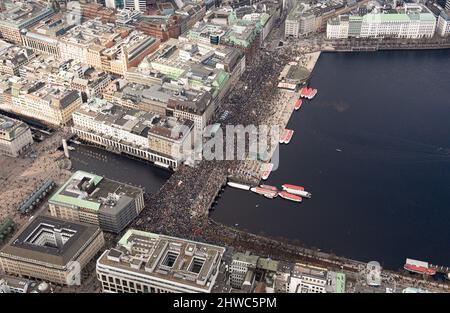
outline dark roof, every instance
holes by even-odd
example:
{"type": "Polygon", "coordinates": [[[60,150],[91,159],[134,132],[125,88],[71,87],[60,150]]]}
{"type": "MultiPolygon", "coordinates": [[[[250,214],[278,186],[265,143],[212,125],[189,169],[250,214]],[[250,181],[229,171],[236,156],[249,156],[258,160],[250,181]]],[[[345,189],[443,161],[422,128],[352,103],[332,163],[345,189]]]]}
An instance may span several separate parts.
{"type": "Polygon", "coordinates": [[[70,261],[76,259],[86,243],[92,241],[100,231],[99,227],[94,225],[77,222],[71,222],[53,217],[43,215],[39,215],[33,219],[0,251],[0,256],[12,258],[17,257],[28,259],[31,262],[36,261],[48,263],[59,266],[64,266],[70,261]],[[59,247],[51,247],[38,245],[25,241],[35,230],[39,228],[41,224],[46,224],[62,228],[69,229],[75,232],[65,244],[59,247]]]}

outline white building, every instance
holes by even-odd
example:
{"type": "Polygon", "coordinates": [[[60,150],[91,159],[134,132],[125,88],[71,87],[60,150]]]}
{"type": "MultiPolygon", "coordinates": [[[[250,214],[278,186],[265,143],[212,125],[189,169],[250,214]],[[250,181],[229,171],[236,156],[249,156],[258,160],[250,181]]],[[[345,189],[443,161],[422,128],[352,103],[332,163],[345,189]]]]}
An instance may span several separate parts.
{"type": "Polygon", "coordinates": [[[125,153],[157,164],[166,167],[176,168],[184,156],[189,157],[191,145],[193,141],[193,122],[181,118],[161,116],[155,113],[135,110],[119,106],[102,99],[93,98],[73,113],[73,123],[72,132],[76,134],[83,140],[103,146],[110,150],[120,153],[125,153]]]}
{"type": "Polygon", "coordinates": [[[324,268],[315,267],[303,264],[296,264],[291,274],[287,288],[288,288],[287,293],[326,293],[327,277],[327,270],[324,268]]]}
{"type": "Polygon", "coordinates": [[[233,257],[232,262],[230,268],[230,285],[234,288],[241,289],[246,281],[246,276],[249,274],[253,274],[254,270],[256,269],[259,256],[255,255],[250,255],[250,252],[244,253],[237,252],[233,257]]]}
{"type": "Polygon", "coordinates": [[[308,35],[316,31],[316,16],[312,12],[308,12],[306,7],[302,4],[300,4],[292,10],[287,17],[285,23],[285,37],[290,37],[297,38],[308,35]]]}
{"type": "Polygon", "coordinates": [[[146,12],[146,0],[124,0],[124,8],[130,10],[134,10],[144,12],[146,12]]]}
{"type": "Polygon", "coordinates": [[[120,292],[133,293],[210,293],[215,285],[225,248],[193,241],[130,229],[120,240],[116,248],[106,250],[97,261],[96,271],[98,280],[102,283],[103,292],[112,293],[120,292]]]}
{"type": "Polygon", "coordinates": [[[11,103],[0,104],[0,108],[17,114],[29,117],[50,125],[61,126],[67,125],[72,120],[72,114],[82,103],[81,97],[79,91],[71,90],[63,86],[48,84],[41,81],[35,82],[20,81],[12,85],[12,92],[11,103]]]}
{"type": "Polygon", "coordinates": [[[450,33],[450,10],[446,10],[448,11],[442,11],[440,15],[439,16],[437,24],[437,32],[439,36],[444,37],[448,36],[450,33]]]}
{"type": "Polygon", "coordinates": [[[0,115],[0,155],[3,155],[15,157],[19,155],[24,149],[33,143],[33,140],[30,128],[24,123],[20,121],[12,119],[3,115],[0,115]]]}
{"type": "Polygon", "coordinates": [[[343,15],[330,19],[327,23],[327,39],[344,39],[349,37],[372,38],[382,38],[386,37],[412,39],[425,38],[429,38],[433,37],[436,27],[436,18],[426,7],[416,4],[405,4],[403,8],[399,9],[395,12],[376,9],[369,13],[363,16],[349,16],[343,15]]]}

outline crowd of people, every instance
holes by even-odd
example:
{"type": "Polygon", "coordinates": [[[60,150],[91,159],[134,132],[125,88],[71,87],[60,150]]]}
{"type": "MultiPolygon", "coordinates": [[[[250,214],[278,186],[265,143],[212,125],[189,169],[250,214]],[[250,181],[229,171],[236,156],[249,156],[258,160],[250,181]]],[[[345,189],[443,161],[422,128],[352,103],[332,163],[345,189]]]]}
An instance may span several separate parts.
{"type": "MultiPolygon", "coordinates": [[[[222,160],[202,161],[194,167],[181,166],[161,188],[155,195],[146,195],[146,202],[147,206],[143,211],[133,227],[147,231],[162,233],[194,240],[205,241],[244,250],[251,250],[257,253],[285,259],[299,259],[299,251],[287,249],[280,242],[248,234],[214,222],[208,219],[208,210],[229,177],[250,181],[257,183],[261,177],[261,166],[264,162],[234,159],[228,161],[222,160]]],[[[266,125],[270,126],[275,125],[284,128],[293,109],[295,94],[277,88],[279,74],[285,65],[292,60],[291,50],[287,47],[283,49],[275,49],[269,52],[261,51],[252,61],[238,83],[216,115],[223,118],[219,121],[223,127],[227,125],[266,125]],[[225,110],[229,112],[223,119],[225,110]]]]}
{"type": "Polygon", "coordinates": [[[29,216],[21,215],[18,209],[21,203],[27,199],[44,182],[50,178],[58,184],[62,183],[70,176],[70,172],[66,170],[63,152],[55,149],[61,144],[62,137],[61,133],[57,132],[39,143],[35,143],[21,156],[17,158],[0,158],[0,222],[9,216],[15,220],[16,224],[21,225],[27,220],[29,216]]]}

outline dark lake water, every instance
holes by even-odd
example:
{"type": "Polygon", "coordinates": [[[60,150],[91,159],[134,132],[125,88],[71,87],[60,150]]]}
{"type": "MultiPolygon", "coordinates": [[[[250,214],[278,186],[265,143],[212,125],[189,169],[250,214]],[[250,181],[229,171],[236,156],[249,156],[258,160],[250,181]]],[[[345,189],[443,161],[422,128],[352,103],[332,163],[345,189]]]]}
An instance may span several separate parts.
{"type": "Polygon", "coordinates": [[[171,172],[154,166],[144,162],[128,158],[128,157],[107,152],[95,147],[72,144],[75,150],[69,152],[73,170],[83,170],[89,172],[122,182],[144,187],[147,192],[156,193],[159,189],[171,175],[171,172]]]}
{"type": "Polygon", "coordinates": [[[218,221],[257,233],[298,240],[306,245],[363,261],[378,260],[385,268],[400,269],[407,257],[428,261],[434,264],[450,265],[450,50],[444,51],[424,51],[322,54],[315,69],[311,84],[320,91],[313,101],[307,102],[291,117],[288,128],[296,130],[290,145],[281,145],[279,169],[272,174],[266,183],[279,186],[285,183],[303,185],[314,197],[299,204],[278,198],[270,200],[249,192],[227,188],[213,213],[213,218],[218,221]]]}

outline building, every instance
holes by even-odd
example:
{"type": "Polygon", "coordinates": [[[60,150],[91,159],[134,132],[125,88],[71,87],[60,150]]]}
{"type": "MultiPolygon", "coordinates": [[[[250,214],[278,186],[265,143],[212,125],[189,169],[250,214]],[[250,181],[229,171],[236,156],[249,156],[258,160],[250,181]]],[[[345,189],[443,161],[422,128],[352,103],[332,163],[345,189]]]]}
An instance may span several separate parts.
{"type": "Polygon", "coordinates": [[[97,254],[104,244],[103,234],[98,226],[76,222],[71,222],[43,215],[39,215],[30,220],[18,234],[13,237],[11,241],[0,250],[0,267],[3,272],[25,278],[34,278],[62,285],[79,285],[81,281],[81,272],[85,265],[97,254]]]}
{"type": "Polygon", "coordinates": [[[38,22],[42,19],[53,14],[54,10],[49,5],[35,1],[21,1],[4,3],[6,10],[0,12],[0,36],[9,41],[16,44],[21,44],[22,42],[21,32],[22,30],[31,26],[38,22]]]}
{"type": "Polygon", "coordinates": [[[292,272],[289,280],[288,291],[290,293],[326,293],[327,277],[327,270],[324,268],[315,267],[304,264],[296,264],[292,272]]]}
{"type": "Polygon", "coordinates": [[[246,281],[248,285],[253,285],[253,275],[256,268],[259,256],[255,255],[250,255],[250,252],[243,253],[239,252],[234,254],[232,258],[232,262],[230,266],[230,285],[234,288],[241,289],[246,281]]]}
{"type": "Polygon", "coordinates": [[[305,4],[299,3],[288,15],[285,22],[285,37],[289,37],[298,38],[302,36],[306,36],[316,31],[316,16],[312,12],[307,10],[308,8],[305,4]]]}
{"type": "Polygon", "coordinates": [[[136,187],[113,181],[103,177],[81,171],[77,171],[48,201],[51,215],[60,218],[71,221],[82,222],[97,225],[104,231],[119,233],[137,217],[144,207],[143,189],[136,187]]]}
{"type": "Polygon", "coordinates": [[[0,55],[0,73],[3,74],[13,76],[19,76],[21,67],[25,65],[36,56],[33,50],[17,46],[9,46],[9,48],[4,49],[0,55]]]}
{"type": "Polygon", "coordinates": [[[124,75],[129,68],[138,65],[145,56],[156,50],[159,46],[160,41],[130,27],[125,25],[105,24],[98,18],[87,21],[74,27],[59,38],[59,48],[62,60],[67,60],[74,59],[92,66],[98,69],[120,75],[124,75]]]}
{"type": "Polygon", "coordinates": [[[225,248],[178,238],[139,231],[130,229],[120,240],[116,248],[106,250],[97,261],[97,278],[101,282],[104,292],[163,293],[181,292],[186,293],[210,293],[215,285],[225,248]]]}
{"type": "Polygon", "coordinates": [[[174,14],[166,16],[142,16],[136,24],[136,29],[152,37],[160,39],[162,43],[170,38],[177,38],[180,34],[180,23],[181,17],[177,15],[174,14]]]}
{"type": "Polygon", "coordinates": [[[437,27],[437,34],[442,37],[446,37],[450,35],[450,10],[446,10],[441,12],[438,18],[437,27]]]}
{"type": "Polygon", "coordinates": [[[88,2],[86,3],[80,3],[81,14],[83,18],[90,19],[97,19],[97,18],[104,23],[115,23],[116,19],[116,10],[114,9],[108,8],[99,3],[94,3],[88,2]]]}
{"type": "Polygon", "coordinates": [[[279,266],[279,262],[266,258],[255,255],[251,255],[249,251],[245,253],[237,252],[231,258],[229,282],[232,288],[239,289],[240,292],[263,292],[274,293],[274,284],[279,266]]]}
{"type": "Polygon", "coordinates": [[[450,9],[450,0],[437,0],[436,3],[443,9],[447,11],[449,11],[450,9]]]}
{"type": "MultiPolygon", "coordinates": [[[[104,94],[104,98],[129,108],[136,109],[189,120],[193,122],[196,131],[201,131],[207,125],[211,118],[213,113],[212,96],[210,92],[206,91],[187,89],[176,83],[171,83],[166,81],[141,84],[135,83],[131,83],[126,80],[120,80],[111,83],[109,87],[104,94]]],[[[143,70],[142,74],[145,75],[147,72],[143,70]]]]}
{"type": "Polygon", "coordinates": [[[213,112],[217,110],[221,102],[235,84],[245,70],[246,58],[242,52],[237,49],[229,47],[212,45],[201,41],[192,42],[188,37],[180,37],[179,41],[172,39],[161,45],[160,49],[153,54],[143,60],[139,66],[142,71],[153,72],[158,72],[164,74],[168,80],[183,87],[188,93],[188,90],[206,92],[210,94],[212,98],[212,107],[207,103],[201,110],[192,106],[186,107],[185,111],[182,116],[190,119],[188,116],[194,117],[193,113],[197,115],[201,114],[206,116],[201,126],[196,123],[197,130],[202,130],[207,124],[213,112]]]}
{"type": "Polygon", "coordinates": [[[232,24],[229,25],[215,24],[207,22],[198,22],[184,34],[179,37],[180,41],[188,41],[192,43],[198,43],[214,45],[221,45],[231,47],[239,50],[245,54],[246,62],[251,63],[253,59],[260,47],[261,43],[262,25],[258,23],[254,23],[249,20],[245,22],[234,20],[230,17],[232,24]]]}
{"type": "Polygon", "coordinates": [[[98,70],[89,65],[83,64],[76,60],[61,61],[58,57],[50,54],[41,54],[29,62],[25,65],[21,67],[20,75],[29,81],[37,81],[42,80],[52,84],[63,86],[70,89],[80,91],[83,102],[86,102],[87,98],[96,97],[101,97],[104,90],[111,81],[111,75],[104,71],[98,70]]]}
{"type": "Polygon", "coordinates": [[[3,115],[0,115],[0,155],[4,155],[13,157],[17,157],[19,155],[29,146],[33,143],[33,140],[30,128],[24,123],[20,121],[12,119],[3,115]]]}
{"type": "Polygon", "coordinates": [[[366,281],[368,286],[380,286],[381,284],[381,271],[382,269],[380,264],[376,261],[372,261],[367,264],[366,269],[366,281]]]}
{"type": "Polygon", "coordinates": [[[34,51],[52,55],[56,57],[60,57],[60,52],[58,38],[66,33],[71,28],[75,25],[68,23],[67,15],[65,15],[58,13],[45,18],[32,27],[27,29],[22,32],[22,40],[24,46],[34,51]]]}
{"type": "Polygon", "coordinates": [[[345,293],[346,287],[346,277],[344,273],[330,271],[324,268],[322,268],[305,264],[296,263],[291,271],[290,275],[287,275],[285,284],[287,293],[345,293]]]}
{"type": "Polygon", "coordinates": [[[78,135],[80,139],[102,146],[114,152],[128,154],[154,163],[159,166],[175,169],[183,159],[190,156],[193,140],[193,123],[185,119],[174,117],[169,117],[155,113],[126,108],[101,99],[93,98],[87,103],[82,105],[73,115],[73,123],[72,132],[78,135]]]}
{"type": "Polygon", "coordinates": [[[362,16],[347,16],[341,15],[337,17],[330,19],[327,24],[327,39],[343,39],[351,37],[366,38],[401,38],[410,39],[429,38],[433,37],[436,27],[436,17],[425,6],[417,4],[405,4],[400,8],[387,10],[376,8],[369,13],[362,16]]]}
{"type": "Polygon", "coordinates": [[[31,118],[42,122],[49,125],[60,126],[67,125],[72,119],[72,113],[81,105],[82,100],[79,92],[57,84],[46,83],[43,81],[29,81],[25,79],[15,80],[11,86],[11,102],[0,103],[0,109],[31,118]]]}
{"type": "Polygon", "coordinates": [[[124,0],[105,0],[105,7],[112,9],[119,9],[124,7],[124,0]]]}
{"type": "Polygon", "coordinates": [[[128,10],[135,11],[147,12],[147,1],[145,0],[123,0],[124,2],[124,8],[128,10]]]}
{"type": "Polygon", "coordinates": [[[44,282],[39,283],[35,281],[23,278],[8,275],[4,275],[0,274],[0,293],[47,293],[51,292],[50,286],[44,282]]]}
{"type": "Polygon", "coordinates": [[[124,9],[120,9],[118,10],[117,10],[115,23],[118,25],[122,25],[135,24],[140,17],[142,16],[142,12],[138,11],[124,9]]]}

